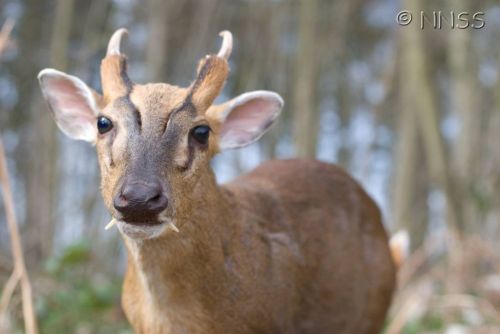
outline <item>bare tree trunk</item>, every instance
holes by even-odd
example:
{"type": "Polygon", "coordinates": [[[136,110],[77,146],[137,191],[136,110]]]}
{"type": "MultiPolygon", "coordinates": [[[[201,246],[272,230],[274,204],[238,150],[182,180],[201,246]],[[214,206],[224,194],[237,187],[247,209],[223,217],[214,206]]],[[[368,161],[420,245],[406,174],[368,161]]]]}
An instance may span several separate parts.
{"type": "MultiPolygon", "coordinates": [[[[101,38],[107,22],[110,11],[110,0],[92,0],[89,5],[89,10],[87,16],[82,24],[83,26],[82,42],[81,43],[84,47],[80,49],[77,61],[80,64],[94,66],[98,69],[98,63],[91,62],[91,58],[98,50],[102,49],[103,45],[101,38]]],[[[82,80],[87,81],[91,79],[90,77],[86,77],[82,80]]],[[[94,72],[99,73],[99,70],[94,72]]],[[[88,71],[92,73],[93,71],[88,71]]]]}
{"type": "MultiPolygon", "coordinates": [[[[401,98],[400,109],[401,114],[399,119],[397,144],[394,161],[395,175],[392,209],[394,222],[397,228],[411,230],[412,228],[410,223],[415,221],[411,218],[413,213],[412,206],[415,199],[415,174],[417,169],[418,141],[416,119],[413,103],[412,91],[410,85],[400,85],[400,94],[401,98]]],[[[400,82],[405,82],[408,63],[401,62],[400,77],[400,82]]]]}
{"type": "MultiPolygon", "coordinates": [[[[399,97],[399,114],[398,135],[394,161],[394,175],[392,198],[392,220],[396,230],[406,229],[410,234],[412,248],[417,249],[421,246],[427,233],[429,215],[428,214],[427,200],[429,188],[428,177],[428,171],[422,167],[422,162],[425,158],[422,146],[419,141],[420,137],[418,131],[414,97],[415,87],[407,82],[411,64],[404,60],[400,62],[399,77],[399,97]]],[[[405,52],[401,46],[398,52],[403,53],[405,52]]]]}
{"type": "MultiPolygon", "coordinates": [[[[266,15],[265,19],[268,24],[265,29],[268,31],[268,38],[266,38],[266,47],[262,49],[264,58],[262,67],[264,72],[263,77],[264,82],[269,84],[269,87],[265,87],[276,91],[282,94],[286,92],[287,88],[286,76],[287,68],[287,59],[281,47],[281,41],[287,29],[287,18],[290,13],[290,5],[287,3],[269,3],[264,10],[266,15]]],[[[262,138],[261,145],[265,159],[271,159],[276,157],[278,144],[283,135],[285,127],[283,125],[284,122],[277,122],[269,132],[262,138]]],[[[288,98],[284,96],[285,101],[288,98]]],[[[258,88],[254,86],[252,89],[258,88]]]]}
{"type": "MultiPolygon", "coordinates": [[[[431,81],[429,77],[424,48],[423,33],[416,24],[405,27],[402,34],[402,55],[403,67],[407,70],[406,83],[413,92],[413,106],[418,128],[422,136],[424,150],[429,169],[431,181],[435,182],[447,197],[448,227],[450,247],[448,252],[450,261],[450,277],[448,290],[453,291],[460,291],[460,278],[462,267],[462,245],[463,217],[452,174],[447,161],[444,142],[441,136],[439,128],[439,114],[435,97],[433,93],[431,81]]],[[[406,0],[404,7],[414,13],[418,13],[423,6],[421,0],[406,0]]]]}
{"type": "MultiPolygon", "coordinates": [[[[27,212],[26,219],[34,230],[32,236],[32,248],[34,260],[37,262],[48,257],[53,249],[53,243],[57,221],[57,207],[56,203],[58,184],[58,153],[57,132],[53,121],[47,114],[39,112],[47,107],[38,94],[33,100],[31,108],[33,123],[33,128],[31,134],[30,147],[33,153],[32,169],[27,178],[27,212]]],[[[73,10],[73,0],[59,0],[53,26],[51,42],[51,65],[61,70],[65,70],[67,63],[67,53],[73,10]]]]}
{"type": "MultiPolygon", "coordinates": [[[[500,80],[497,80],[496,84],[493,89],[493,108],[489,114],[489,118],[487,124],[486,133],[483,137],[483,142],[480,144],[485,147],[487,153],[490,157],[491,161],[489,161],[490,165],[487,169],[491,180],[492,188],[492,192],[491,194],[493,206],[491,209],[493,218],[495,217],[492,224],[493,228],[488,229],[486,233],[495,233],[491,235],[492,240],[498,240],[500,237],[500,211],[500,176],[498,172],[500,169],[500,151],[498,148],[498,144],[500,141],[500,80]]],[[[500,63],[500,48],[498,48],[496,54],[497,61],[500,63]]]]}
{"type": "Polygon", "coordinates": [[[314,157],[316,153],[318,122],[319,113],[317,109],[317,104],[315,100],[316,82],[316,47],[315,42],[317,11],[317,0],[301,0],[299,7],[299,16],[298,47],[296,60],[294,68],[295,73],[294,82],[294,127],[293,136],[294,144],[297,156],[304,157],[314,157]]]}
{"type": "Polygon", "coordinates": [[[50,62],[52,66],[54,66],[63,71],[68,68],[68,60],[67,53],[72,24],[74,0],[57,0],[56,13],[54,20],[51,42],[51,57],[50,62]]]}
{"type": "Polygon", "coordinates": [[[166,0],[147,0],[148,11],[148,15],[147,19],[148,23],[148,39],[146,49],[147,76],[148,80],[160,82],[165,81],[165,76],[168,51],[167,41],[168,35],[168,13],[170,1],[166,0]]]}
{"type": "Polygon", "coordinates": [[[339,127],[340,131],[340,145],[337,162],[348,169],[351,159],[351,151],[349,148],[349,132],[347,131],[348,125],[352,111],[351,98],[351,93],[348,82],[349,80],[347,71],[348,57],[348,29],[351,22],[349,19],[358,6],[358,0],[353,1],[336,1],[328,4],[330,8],[331,14],[333,19],[328,23],[331,27],[328,29],[324,29],[328,34],[320,38],[328,42],[317,46],[321,51],[321,59],[327,60],[328,64],[323,64],[324,70],[333,69],[332,75],[335,81],[335,98],[337,102],[338,114],[340,121],[339,127]],[[331,31],[336,31],[332,37],[331,31]]]}
{"type": "MultiPolygon", "coordinates": [[[[476,225],[478,216],[473,204],[474,202],[468,195],[470,189],[477,174],[475,161],[479,158],[480,150],[479,142],[481,122],[481,110],[477,106],[477,91],[476,72],[474,68],[473,49],[471,45],[471,36],[470,29],[456,29],[449,32],[449,41],[448,56],[450,67],[450,74],[451,94],[450,98],[452,111],[455,112],[460,120],[460,131],[458,139],[454,148],[454,160],[462,188],[462,193],[460,195],[470,200],[461,201],[464,205],[463,211],[465,228],[469,230],[474,230],[474,225],[476,225]]],[[[459,10],[466,10],[470,8],[468,1],[464,0],[449,0],[450,7],[459,10]]]]}

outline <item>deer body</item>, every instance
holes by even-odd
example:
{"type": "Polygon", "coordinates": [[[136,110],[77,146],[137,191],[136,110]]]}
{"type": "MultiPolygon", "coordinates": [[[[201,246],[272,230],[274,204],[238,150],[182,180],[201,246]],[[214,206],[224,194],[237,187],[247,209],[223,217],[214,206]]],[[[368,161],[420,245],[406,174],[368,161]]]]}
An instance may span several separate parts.
{"type": "Polygon", "coordinates": [[[367,334],[380,332],[394,290],[395,269],[378,208],[360,186],[346,173],[333,165],[310,160],[289,160],[269,162],[228,184],[218,187],[209,160],[220,150],[243,147],[259,139],[276,119],[283,106],[283,100],[275,92],[255,91],[243,94],[221,105],[214,105],[213,101],[224,85],[229,69],[227,60],[232,50],[232,35],[225,30],[221,49],[217,55],[208,55],[200,61],[195,81],[186,88],[161,83],[141,85],[133,83],[127,76],[126,58],[120,51],[120,41],[126,30],[120,29],[111,37],[107,55],[101,63],[102,94],[95,92],[79,79],[52,69],[46,69],[39,73],[41,88],[59,128],[70,137],[91,142],[96,145],[101,174],[101,188],[104,201],[125,242],[128,252],[128,266],[124,283],[122,302],[128,319],[137,333],[237,334],[242,333],[340,333],[367,334]]]}
{"type": "Polygon", "coordinates": [[[344,172],[332,165],[306,160],[271,161],[225,186],[219,188],[213,179],[209,193],[201,189],[192,196],[197,208],[189,219],[193,222],[183,224],[179,234],[172,234],[166,239],[140,244],[128,240],[129,261],[124,288],[123,303],[127,316],[138,333],[379,333],[394,287],[395,269],[390,256],[387,240],[377,207],[364,191],[344,172]],[[206,217],[206,209],[210,207],[210,216],[206,217]]]}

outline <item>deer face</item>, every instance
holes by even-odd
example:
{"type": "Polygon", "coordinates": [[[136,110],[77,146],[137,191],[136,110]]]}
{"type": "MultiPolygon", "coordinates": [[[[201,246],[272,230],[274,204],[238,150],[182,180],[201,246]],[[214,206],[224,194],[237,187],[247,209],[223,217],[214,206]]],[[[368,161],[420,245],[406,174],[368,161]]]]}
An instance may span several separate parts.
{"type": "Polygon", "coordinates": [[[120,29],[113,35],[108,46],[108,53],[101,66],[103,94],[98,94],[77,78],[52,69],[46,69],[40,72],[39,79],[43,94],[60,129],[70,137],[90,142],[96,145],[101,174],[101,188],[105,203],[112,216],[117,220],[120,231],[131,238],[144,239],[159,237],[177,228],[176,223],[188,219],[195,203],[195,197],[204,195],[206,180],[212,180],[209,162],[212,156],[220,150],[246,146],[261,137],[277,117],[283,105],[281,97],[276,93],[265,91],[256,91],[243,94],[221,105],[212,105],[214,99],[221,91],[229,70],[227,61],[232,47],[232,38],[230,32],[223,32],[223,44],[218,55],[208,55],[200,61],[196,78],[189,87],[184,88],[162,83],[141,85],[133,83],[128,77],[126,71],[126,57],[120,53],[119,43],[126,30],[120,29]]]}

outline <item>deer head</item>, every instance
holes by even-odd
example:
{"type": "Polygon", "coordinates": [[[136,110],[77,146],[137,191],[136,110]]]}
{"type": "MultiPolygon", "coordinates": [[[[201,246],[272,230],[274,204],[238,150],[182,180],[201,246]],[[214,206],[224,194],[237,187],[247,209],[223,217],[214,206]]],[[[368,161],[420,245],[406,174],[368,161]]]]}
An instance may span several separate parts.
{"type": "Polygon", "coordinates": [[[38,76],[42,91],[58,127],[71,138],[82,140],[95,144],[100,165],[102,194],[106,205],[111,214],[118,222],[120,231],[130,237],[138,239],[155,238],[170,232],[174,223],[182,224],[182,217],[189,216],[194,204],[193,197],[207,196],[213,177],[209,161],[218,151],[246,146],[260,138],[274,121],[280,112],[284,102],[277,93],[266,91],[248,92],[220,105],[213,105],[213,101],[221,91],[229,71],[228,61],[232,47],[232,34],[227,31],[220,32],[223,39],[221,48],[217,55],[208,55],[199,61],[196,77],[189,87],[185,88],[163,83],[136,84],[127,76],[127,60],[120,50],[120,41],[127,31],[121,28],[114,33],[109,42],[107,53],[101,64],[102,94],[97,93],[78,78],[53,69],[43,69],[38,76]]]}

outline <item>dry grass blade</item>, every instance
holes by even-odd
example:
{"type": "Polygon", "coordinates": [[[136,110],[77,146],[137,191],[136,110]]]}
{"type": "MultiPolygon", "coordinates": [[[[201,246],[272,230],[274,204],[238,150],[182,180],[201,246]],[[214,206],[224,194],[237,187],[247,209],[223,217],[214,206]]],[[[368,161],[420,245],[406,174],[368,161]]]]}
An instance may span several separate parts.
{"type": "MultiPolygon", "coordinates": [[[[26,333],[31,334],[38,334],[38,328],[33,305],[32,290],[25,264],[17,222],[15,214],[13,198],[9,180],[5,153],[2,141],[0,140],[0,181],[3,191],[3,198],[7,221],[8,228],[11,240],[11,245],[14,262],[14,272],[8,282],[2,294],[2,308],[7,308],[10,297],[15,289],[16,283],[20,280],[21,285],[23,312],[26,333]]],[[[12,20],[8,20],[3,26],[0,35],[0,55],[5,49],[9,42],[9,36],[14,24],[12,20]]]]}

